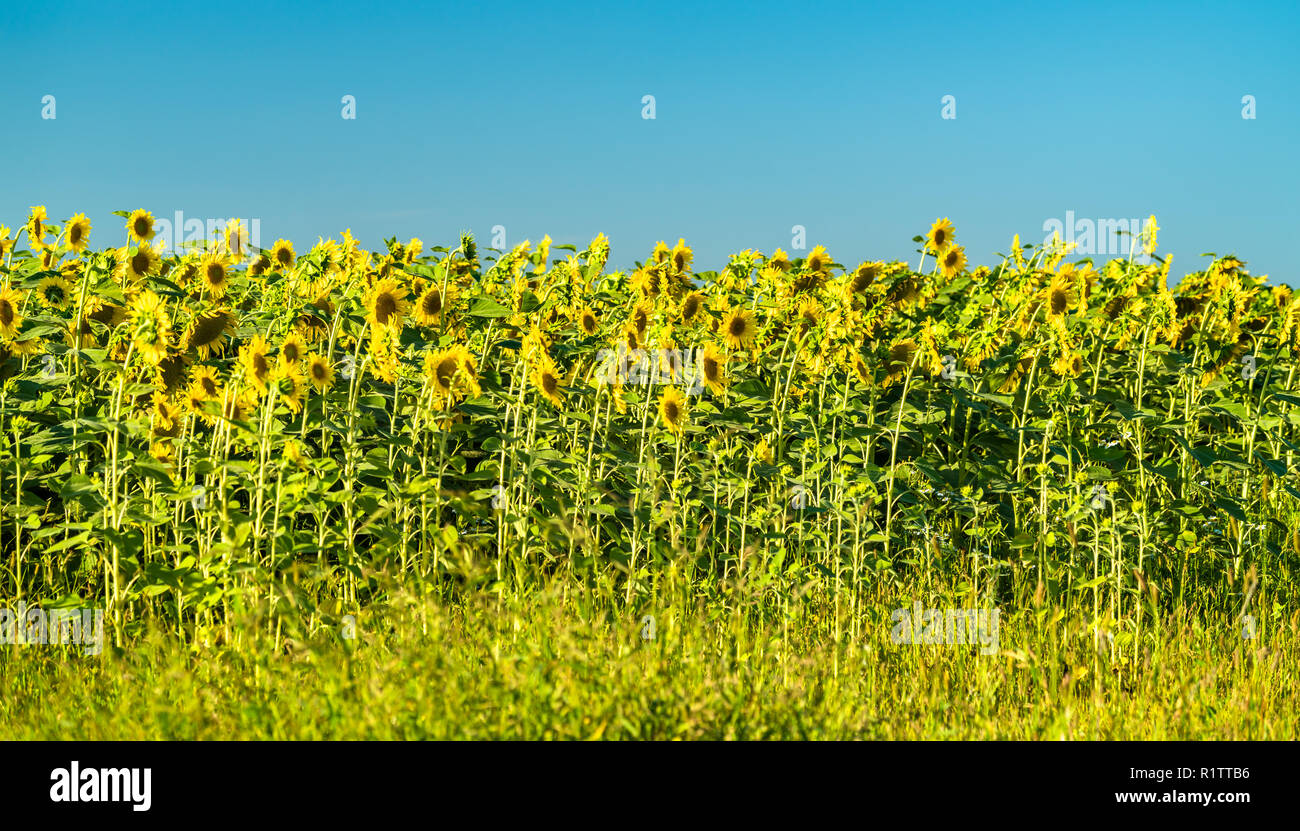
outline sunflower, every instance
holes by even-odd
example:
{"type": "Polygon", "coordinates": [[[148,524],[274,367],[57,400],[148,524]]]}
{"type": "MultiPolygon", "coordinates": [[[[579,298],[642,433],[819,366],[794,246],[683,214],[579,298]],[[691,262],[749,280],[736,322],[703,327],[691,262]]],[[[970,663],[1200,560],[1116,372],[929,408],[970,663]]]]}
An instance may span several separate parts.
{"type": "Polygon", "coordinates": [[[812,297],[807,297],[800,302],[795,316],[799,320],[801,333],[805,333],[814,328],[820,323],[825,313],[825,308],[819,301],[812,297]]]}
{"type": "Polygon", "coordinates": [[[637,304],[633,309],[628,320],[632,328],[634,328],[639,340],[644,340],[649,325],[652,308],[649,304],[643,302],[637,304]]]}
{"type": "Polygon", "coordinates": [[[191,372],[190,395],[192,400],[202,402],[220,400],[223,396],[223,389],[216,373],[211,367],[203,366],[198,366],[191,372]]]}
{"type": "Polygon", "coordinates": [[[249,276],[260,276],[271,270],[272,264],[270,257],[264,252],[260,252],[248,266],[248,272],[249,276]]]}
{"type": "Polygon", "coordinates": [[[889,351],[889,364],[892,375],[906,370],[911,367],[919,351],[919,347],[915,341],[910,339],[905,339],[891,345],[889,351]]]}
{"type": "Polygon", "coordinates": [[[246,255],[248,248],[248,235],[240,219],[236,218],[228,222],[223,231],[223,237],[226,251],[232,258],[239,259],[246,255]]]}
{"type": "Polygon", "coordinates": [[[154,225],[155,221],[150,212],[137,208],[129,217],[125,226],[130,238],[141,244],[146,243],[154,237],[156,232],[154,225]]]}
{"type": "Polygon", "coordinates": [[[297,414],[302,410],[304,397],[307,391],[307,380],[300,366],[288,364],[281,362],[272,376],[279,394],[280,399],[286,404],[292,413],[297,414]]]}
{"type": "Polygon", "coordinates": [[[377,282],[370,291],[366,300],[367,320],[377,328],[386,327],[395,330],[401,330],[402,322],[409,309],[406,289],[392,279],[384,279],[377,282]]]}
{"type": "Polygon", "coordinates": [[[592,336],[598,333],[599,325],[595,312],[588,307],[585,307],[578,312],[577,319],[579,327],[585,335],[592,336]]]}
{"type": "Polygon", "coordinates": [[[285,363],[296,364],[303,360],[306,353],[305,344],[301,336],[296,333],[291,331],[284,339],[281,345],[280,354],[285,363]]]}
{"type": "Polygon", "coordinates": [[[68,220],[65,226],[66,240],[68,247],[77,253],[83,252],[88,246],[88,238],[92,225],[83,213],[79,213],[68,220]]]}
{"type": "Polygon", "coordinates": [[[213,298],[220,298],[224,296],[228,288],[231,275],[231,263],[228,255],[214,247],[206,253],[198,265],[198,274],[203,292],[213,298]]]}
{"type": "Polygon", "coordinates": [[[20,312],[24,296],[6,284],[0,291],[0,334],[7,338],[15,338],[23,322],[23,317],[20,312]]]}
{"type": "Polygon", "coordinates": [[[728,357],[712,343],[707,343],[699,355],[698,364],[701,380],[715,395],[722,395],[726,380],[725,370],[728,357]]]}
{"type": "Polygon", "coordinates": [[[160,257],[149,244],[143,243],[133,252],[128,248],[118,249],[118,274],[122,281],[129,283],[137,282],[157,271],[160,263],[160,257]]]}
{"type": "Polygon", "coordinates": [[[852,363],[853,371],[862,382],[869,385],[873,379],[872,373],[870,368],[860,355],[854,355],[852,363]]]}
{"type": "Polygon", "coordinates": [[[951,243],[954,236],[953,224],[946,217],[935,221],[927,235],[927,244],[930,250],[936,253],[943,252],[951,243]]]}
{"type": "Polygon", "coordinates": [[[941,271],[944,276],[950,278],[954,277],[966,268],[967,260],[963,247],[953,244],[938,257],[941,271]]]}
{"type": "Polygon", "coordinates": [[[272,265],[276,268],[283,269],[292,268],[296,259],[296,255],[292,243],[284,239],[279,239],[274,245],[269,256],[268,265],[272,265]]]}
{"type": "Polygon", "coordinates": [[[29,243],[34,252],[45,247],[44,237],[47,232],[46,224],[48,219],[45,206],[34,206],[31,207],[26,229],[29,239],[29,243]]]}
{"type": "Polygon", "coordinates": [[[864,262],[855,270],[851,283],[851,289],[854,294],[859,294],[865,291],[883,271],[883,262],[864,262]]]}
{"type": "Polygon", "coordinates": [[[767,264],[778,269],[783,272],[788,272],[791,267],[791,263],[787,254],[781,248],[777,248],[771,257],[767,259],[767,264]]]}
{"type": "Polygon", "coordinates": [[[748,310],[742,308],[731,310],[724,316],[721,327],[721,333],[726,343],[733,349],[749,348],[758,332],[753,320],[753,314],[748,310]]]}
{"type": "Polygon", "coordinates": [[[458,344],[438,352],[425,354],[425,372],[437,399],[448,402],[458,395],[467,394],[478,396],[481,392],[477,377],[476,364],[474,358],[466,346],[458,344]]]}
{"type": "Polygon", "coordinates": [[[151,423],[152,435],[156,438],[173,438],[179,435],[181,428],[182,412],[167,396],[160,392],[155,392],[152,401],[151,423]]]}
{"type": "Polygon", "coordinates": [[[151,290],[144,290],[132,302],[130,312],[130,322],[135,349],[149,362],[156,365],[164,359],[170,346],[171,328],[171,319],[163,300],[151,290]]]}
{"type": "Polygon", "coordinates": [[[44,305],[59,309],[69,308],[72,300],[73,287],[70,282],[61,276],[51,276],[42,279],[38,284],[35,291],[37,296],[44,305]]]}
{"type": "Polygon", "coordinates": [[[1064,269],[1060,273],[1054,274],[1049,284],[1043,291],[1043,300],[1047,307],[1048,314],[1052,317],[1061,317],[1076,302],[1073,287],[1073,282],[1070,278],[1070,273],[1064,269]]]}
{"type": "Polygon", "coordinates": [[[689,325],[697,319],[700,311],[704,305],[704,297],[701,293],[693,291],[684,298],[681,305],[680,319],[683,324],[689,325]]]}
{"type": "Polygon", "coordinates": [[[306,360],[306,376],[318,392],[324,393],[331,387],[334,381],[334,370],[330,363],[322,356],[316,353],[311,353],[306,360]]]}
{"type": "Polygon", "coordinates": [[[433,326],[439,322],[445,306],[444,298],[440,287],[432,283],[419,297],[415,304],[414,317],[417,323],[422,326],[433,326]]]}
{"type": "Polygon", "coordinates": [[[423,249],[423,241],[413,236],[408,243],[404,252],[403,261],[408,264],[413,263],[415,259],[419,256],[423,249]]]}
{"type": "Polygon", "coordinates": [[[668,430],[680,436],[686,419],[686,399],[676,387],[668,386],[660,397],[658,409],[659,415],[668,430]]]}
{"type": "Polygon", "coordinates": [[[652,298],[659,295],[661,288],[660,269],[653,267],[636,269],[628,279],[631,284],[643,297],[652,298]]]}
{"type": "Polygon", "coordinates": [[[561,380],[557,368],[549,357],[543,357],[534,369],[532,381],[541,395],[558,408],[563,407],[563,399],[560,388],[561,380]]]}
{"type": "Polygon", "coordinates": [[[679,274],[690,270],[693,260],[693,252],[691,248],[685,244],[684,238],[679,238],[679,242],[672,250],[671,255],[671,259],[674,271],[679,274]]]}
{"type": "Polygon", "coordinates": [[[260,335],[256,335],[240,349],[239,358],[245,370],[245,376],[254,389],[260,394],[266,392],[268,382],[271,378],[273,366],[268,356],[268,344],[260,335]]]}
{"type": "Polygon", "coordinates": [[[185,350],[194,350],[201,359],[207,359],[211,353],[220,354],[223,350],[227,335],[235,330],[236,318],[231,312],[223,309],[217,309],[200,313],[193,318],[187,328],[184,339],[185,350]]]}
{"type": "Polygon", "coordinates": [[[827,270],[832,264],[832,260],[823,246],[819,245],[814,248],[805,261],[805,265],[808,270],[815,272],[822,272],[827,270]]]}

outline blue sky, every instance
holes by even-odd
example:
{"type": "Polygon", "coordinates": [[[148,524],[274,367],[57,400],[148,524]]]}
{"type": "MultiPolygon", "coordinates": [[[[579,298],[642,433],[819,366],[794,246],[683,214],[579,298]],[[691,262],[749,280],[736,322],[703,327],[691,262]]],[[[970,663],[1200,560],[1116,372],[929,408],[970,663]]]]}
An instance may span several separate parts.
{"type": "Polygon", "coordinates": [[[910,239],[943,215],[951,218],[972,262],[991,262],[1016,233],[1039,242],[1047,220],[1159,217],[1161,251],[1173,251],[1176,276],[1199,267],[1201,251],[1236,252],[1254,273],[1296,283],[1293,258],[1300,165],[1293,149],[1300,126],[1300,14],[1295,3],[1013,3],[892,5],[766,3],[358,4],[67,4],[9,7],[0,26],[1,222],[18,226],[30,205],[45,204],[53,221],[83,210],[93,222],[92,244],[122,244],[122,222],[110,212],[144,207],[160,217],[259,217],[264,246],[283,236],[302,248],[348,228],[371,248],[390,235],[445,244],[467,229],[489,244],[493,225],[505,226],[507,245],[544,235],[581,246],[600,230],[610,235],[614,267],[643,259],[656,241],[685,237],[696,249],[696,268],[718,267],[736,250],[790,248],[794,224],[841,262],[915,257],[910,239]],[[343,95],[356,96],[356,120],[341,118],[343,95]],[[642,95],[655,95],[656,119],[642,119],[642,95]],[[956,97],[956,119],[940,118],[944,95],[956,97]],[[1243,95],[1256,96],[1256,119],[1242,119],[1243,95]],[[42,96],[56,98],[56,119],[42,119],[42,96]]]}

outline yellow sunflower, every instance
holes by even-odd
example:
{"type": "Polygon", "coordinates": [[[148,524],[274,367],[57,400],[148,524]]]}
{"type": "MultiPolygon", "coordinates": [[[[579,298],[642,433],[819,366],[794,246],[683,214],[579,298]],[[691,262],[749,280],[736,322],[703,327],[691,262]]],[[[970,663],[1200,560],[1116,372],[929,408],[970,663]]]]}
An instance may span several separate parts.
{"type": "Polygon", "coordinates": [[[932,252],[939,253],[946,249],[951,243],[954,237],[954,231],[952,223],[946,217],[935,221],[927,235],[927,245],[932,252]]]}
{"type": "Polygon", "coordinates": [[[224,308],[198,313],[191,321],[185,333],[184,341],[185,349],[194,351],[202,359],[206,359],[213,353],[222,354],[227,336],[235,330],[237,321],[234,314],[224,308]]]}
{"type": "Polygon", "coordinates": [[[138,208],[128,218],[126,226],[130,239],[142,244],[147,242],[155,236],[155,221],[150,212],[138,208]]]}
{"type": "Polygon", "coordinates": [[[671,256],[671,260],[675,273],[689,272],[693,261],[693,252],[691,248],[686,245],[683,238],[679,238],[677,245],[672,249],[671,256]]]}
{"type": "Polygon", "coordinates": [[[680,313],[680,319],[683,324],[690,325],[699,319],[700,315],[700,311],[704,308],[705,300],[704,296],[698,291],[693,291],[687,295],[682,301],[680,313]]]}
{"type": "Polygon", "coordinates": [[[941,271],[944,276],[950,278],[954,277],[966,268],[967,260],[963,247],[953,244],[948,249],[939,255],[939,262],[941,271]]]}
{"type": "Polygon", "coordinates": [[[669,431],[680,436],[686,419],[686,400],[682,393],[675,387],[669,386],[664,391],[660,398],[658,409],[659,415],[665,426],[669,431]]]}
{"type": "Polygon", "coordinates": [[[70,307],[73,297],[73,287],[71,283],[61,276],[51,276],[42,279],[38,284],[35,291],[38,298],[44,305],[58,309],[64,309],[70,307]]]}
{"type": "Polygon", "coordinates": [[[377,282],[368,294],[365,304],[367,313],[367,320],[376,328],[388,328],[400,331],[403,320],[409,309],[407,298],[407,289],[392,279],[384,279],[377,282]]]}
{"type": "Polygon", "coordinates": [[[170,345],[171,329],[171,319],[164,302],[157,294],[150,290],[144,290],[132,302],[130,311],[132,335],[136,351],[149,362],[156,365],[165,358],[170,345]]]}
{"type": "Polygon", "coordinates": [[[285,338],[282,343],[280,351],[280,355],[284,361],[290,364],[296,364],[303,360],[306,353],[306,347],[303,338],[295,332],[291,331],[285,338]]]}
{"type": "Polygon", "coordinates": [[[313,353],[306,358],[306,374],[309,380],[318,392],[324,393],[334,384],[334,369],[323,356],[313,353]]]}
{"type": "Polygon", "coordinates": [[[757,333],[757,328],[754,322],[752,311],[741,308],[729,311],[723,318],[720,331],[725,342],[733,349],[747,348],[752,344],[757,333]]]}
{"type": "Polygon", "coordinates": [[[83,213],[78,213],[68,220],[65,227],[66,243],[74,252],[79,253],[85,251],[88,246],[88,238],[92,225],[83,213]]]}
{"type": "Polygon", "coordinates": [[[422,326],[434,326],[440,321],[446,304],[440,286],[432,283],[419,297],[415,304],[414,317],[417,323],[422,326]]]}
{"type": "Polygon", "coordinates": [[[191,399],[200,402],[220,400],[223,396],[223,388],[216,373],[210,366],[198,366],[191,372],[190,395],[191,399]]]}
{"type": "Polygon", "coordinates": [[[781,248],[777,248],[771,257],[767,259],[767,264],[784,272],[788,272],[791,267],[791,263],[787,254],[781,248]]]}
{"type": "Polygon", "coordinates": [[[810,253],[805,261],[805,265],[808,270],[815,272],[822,272],[827,270],[833,262],[823,245],[817,245],[810,253]]]}
{"type": "Polygon", "coordinates": [[[44,237],[47,232],[46,226],[48,219],[45,206],[31,206],[26,228],[30,245],[33,251],[37,251],[45,247],[44,237]]]}
{"type": "Polygon", "coordinates": [[[287,269],[292,267],[296,260],[296,256],[294,248],[290,241],[283,239],[279,239],[272,248],[269,257],[269,265],[279,269],[287,269]]]}
{"type": "Polygon", "coordinates": [[[597,334],[599,327],[599,323],[595,313],[589,307],[585,307],[578,312],[577,317],[578,326],[583,333],[589,336],[597,334]]]}
{"type": "Polygon", "coordinates": [[[232,275],[231,269],[232,265],[228,255],[214,247],[205,254],[198,264],[198,274],[203,293],[212,298],[220,298],[224,296],[229,286],[229,282],[232,275]]]}
{"type": "Polygon", "coordinates": [[[722,395],[726,382],[726,371],[727,356],[712,343],[707,343],[700,352],[698,360],[698,365],[701,378],[705,385],[716,395],[722,395]]]}
{"type": "Polygon", "coordinates": [[[250,385],[260,394],[267,392],[267,385],[272,376],[273,365],[268,356],[268,344],[260,335],[256,335],[240,349],[239,358],[245,370],[245,376],[250,385]]]}
{"type": "Polygon", "coordinates": [[[134,283],[157,271],[160,263],[160,257],[149,244],[143,243],[135,251],[125,248],[118,250],[118,276],[124,283],[134,283]]]}
{"type": "Polygon", "coordinates": [[[273,381],[276,386],[280,398],[294,415],[302,411],[303,401],[307,391],[307,380],[300,366],[281,362],[273,374],[273,381]]]}
{"type": "Polygon", "coordinates": [[[556,367],[549,357],[543,357],[534,368],[532,380],[541,395],[558,408],[562,407],[564,402],[561,390],[561,377],[556,367]]]}
{"type": "Polygon", "coordinates": [[[23,317],[20,311],[23,301],[23,295],[7,285],[0,289],[0,334],[7,338],[15,338],[23,322],[23,317]]]}

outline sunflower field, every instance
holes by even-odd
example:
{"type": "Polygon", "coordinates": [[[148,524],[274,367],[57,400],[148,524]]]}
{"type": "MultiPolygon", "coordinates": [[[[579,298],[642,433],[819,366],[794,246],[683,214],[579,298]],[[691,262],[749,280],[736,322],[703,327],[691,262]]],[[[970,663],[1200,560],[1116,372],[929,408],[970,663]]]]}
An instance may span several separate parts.
{"type": "Polygon", "coordinates": [[[100,658],[0,646],[0,711],[12,735],[165,736],[941,736],[1295,737],[1300,538],[1299,294],[1250,274],[1241,258],[1212,255],[1179,280],[1158,250],[1154,217],[1123,259],[1074,259],[1068,245],[1013,245],[994,266],[972,266],[946,218],[918,237],[916,262],[837,263],[826,250],[735,253],[721,271],[698,271],[685,240],[616,271],[603,234],[583,248],[543,241],[487,252],[468,234],[446,247],[394,240],[368,252],[347,232],[301,252],[284,239],[261,251],[237,222],[205,245],[164,254],[148,211],[120,212],[126,226],[94,231],[83,214],[55,223],[37,206],[17,231],[0,225],[0,599],[48,608],[103,607],[109,644],[100,658]],[[889,644],[890,611],[913,603],[1001,609],[1004,625],[997,655],[889,644]],[[90,677],[101,689],[50,713],[32,702],[44,689],[76,690],[90,677]],[[128,727],[93,714],[148,711],[128,727]],[[95,248],[91,237],[116,237],[121,247],[95,248]]]}

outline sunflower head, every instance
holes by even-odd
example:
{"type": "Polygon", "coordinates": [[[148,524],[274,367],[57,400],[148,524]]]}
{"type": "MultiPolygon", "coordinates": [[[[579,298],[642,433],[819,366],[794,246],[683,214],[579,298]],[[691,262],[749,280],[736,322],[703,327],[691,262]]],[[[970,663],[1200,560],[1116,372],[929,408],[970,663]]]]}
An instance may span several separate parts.
{"type": "Polygon", "coordinates": [[[939,254],[940,269],[945,277],[952,278],[964,270],[967,264],[967,260],[963,247],[953,244],[939,254]]]}
{"type": "Polygon", "coordinates": [[[163,300],[151,290],[146,290],[139,293],[131,304],[131,328],[135,350],[149,362],[156,365],[164,359],[170,346],[171,328],[171,319],[163,300]]]}
{"type": "Polygon", "coordinates": [[[44,248],[45,244],[44,237],[48,231],[46,226],[48,219],[45,206],[33,206],[30,210],[26,228],[30,245],[34,251],[44,248]]]}
{"type": "Polygon", "coordinates": [[[704,306],[704,296],[698,292],[693,291],[686,296],[682,301],[680,318],[682,323],[688,325],[692,324],[699,318],[699,314],[704,306]]]}
{"type": "Polygon", "coordinates": [[[698,360],[698,364],[701,380],[715,395],[721,395],[726,382],[726,368],[727,356],[712,343],[707,343],[701,352],[698,360]]]}
{"type": "Polygon", "coordinates": [[[320,392],[326,392],[333,384],[335,375],[333,367],[324,357],[316,353],[311,353],[306,360],[306,375],[310,383],[320,392]]]}
{"type": "Polygon", "coordinates": [[[88,246],[88,239],[91,228],[91,224],[83,213],[78,213],[68,220],[65,227],[66,242],[69,248],[78,253],[85,251],[88,246]]]}
{"type": "Polygon", "coordinates": [[[683,430],[686,418],[686,400],[682,393],[674,386],[669,386],[664,391],[660,398],[658,410],[660,419],[669,431],[680,436],[683,430]]]}
{"type": "Polygon", "coordinates": [[[543,358],[536,366],[533,373],[533,382],[539,393],[554,406],[558,408],[563,407],[563,397],[561,391],[561,377],[557,368],[549,358],[543,358]]]}
{"type": "Polygon", "coordinates": [[[292,242],[279,238],[272,248],[268,258],[270,267],[281,270],[292,268],[296,260],[296,255],[292,242]]]}
{"type": "Polygon", "coordinates": [[[268,388],[268,384],[272,379],[273,365],[271,360],[268,356],[269,348],[267,343],[260,335],[256,335],[240,349],[240,361],[243,366],[246,380],[257,393],[265,393],[268,388]]]}
{"type": "Polygon", "coordinates": [[[596,335],[599,329],[599,324],[595,312],[588,307],[585,307],[578,312],[577,320],[580,330],[586,335],[591,336],[596,335]]]}
{"type": "Polygon", "coordinates": [[[751,311],[741,308],[731,310],[723,317],[720,332],[727,345],[734,349],[748,348],[754,341],[757,331],[751,311]]]}
{"type": "Polygon", "coordinates": [[[41,279],[36,288],[36,294],[43,305],[58,309],[66,309],[71,305],[73,298],[73,286],[69,281],[61,276],[51,276],[41,279]]]}
{"type": "Polygon", "coordinates": [[[202,359],[206,359],[210,354],[221,354],[228,335],[233,332],[236,326],[236,319],[234,314],[224,309],[216,309],[199,313],[194,317],[185,333],[185,349],[194,351],[202,359]]]}
{"type": "Polygon", "coordinates": [[[376,328],[386,328],[399,331],[410,305],[407,299],[407,290],[394,279],[387,278],[377,281],[368,294],[366,301],[367,320],[376,328]]]}
{"type": "Polygon", "coordinates": [[[141,209],[137,209],[131,213],[127,220],[126,229],[131,239],[142,244],[148,242],[156,235],[155,221],[150,212],[141,209]]]}
{"type": "Polygon", "coordinates": [[[0,333],[9,340],[16,336],[23,322],[21,311],[24,296],[6,284],[0,291],[0,333]]]}
{"type": "Polygon", "coordinates": [[[935,253],[943,252],[953,241],[953,225],[946,216],[935,221],[927,235],[927,243],[929,250],[935,253]]]}

